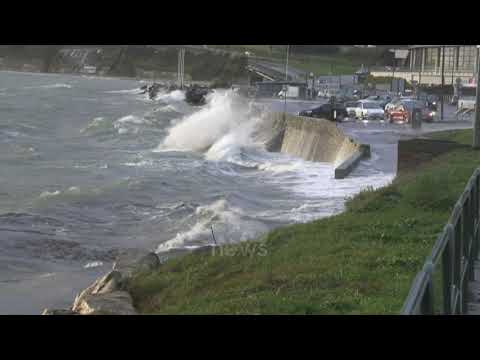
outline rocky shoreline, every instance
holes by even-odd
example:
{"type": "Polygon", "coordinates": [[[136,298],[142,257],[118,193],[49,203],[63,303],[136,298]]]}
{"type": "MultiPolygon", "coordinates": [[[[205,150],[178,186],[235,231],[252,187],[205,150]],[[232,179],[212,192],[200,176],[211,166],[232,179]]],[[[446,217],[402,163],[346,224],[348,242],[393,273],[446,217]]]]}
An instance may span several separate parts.
{"type": "Polygon", "coordinates": [[[111,271],[99,278],[91,285],[77,295],[71,307],[67,309],[45,309],[41,315],[139,315],[133,304],[133,300],[127,289],[129,280],[136,274],[144,272],[150,272],[156,270],[161,264],[160,258],[155,253],[139,250],[133,250],[123,254],[118,257],[113,266],[111,271]]]}
{"type": "Polygon", "coordinates": [[[128,291],[128,285],[130,280],[137,274],[152,272],[156,270],[169,259],[181,257],[191,253],[200,254],[211,251],[218,246],[206,245],[192,250],[182,249],[173,249],[161,254],[139,249],[131,249],[119,254],[110,271],[93,282],[94,283],[79,293],[76,297],[71,307],[67,309],[63,309],[45,308],[41,315],[139,315],[133,304],[133,300],[128,291]]]}

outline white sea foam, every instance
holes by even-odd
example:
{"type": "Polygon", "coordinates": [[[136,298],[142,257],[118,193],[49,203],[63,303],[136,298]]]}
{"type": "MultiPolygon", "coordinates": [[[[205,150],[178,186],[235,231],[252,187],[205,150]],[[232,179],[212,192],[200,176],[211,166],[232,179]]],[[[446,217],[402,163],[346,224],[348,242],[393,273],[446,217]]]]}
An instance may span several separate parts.
{"type": "Polygon", "coordinates": [[[116,123],[128,123],[137,124],[141,124],[145,122],[145,119],[141,118],[137,116],[132,115],[128,115],[116,120],[115,124],[116,123]]]}
{"type": "Polygon", "coordinates": [[[92,268],[100,267],[104,265],[103,262],[99,261],[93,261],[95,262],[90,262],[84,265],[84,267],[85,269],[92,268]]]}
{"type": "Polygon", "coordinates": [[[214,233],[217,244],[224,244],[232,242],[249,240],[268,230],[267,226],[260,222],[247,219],[243,210],[239,208],[231,206],[224,198],[207,205],[198,207],[195,211],[194,217],[198,220],[191,228],[183,232],[178,233],[175,237],[159,245],[157,248],[158,253],[170,250],[170,249],[185,248],[190,249],[206,245],[213,244],[212,229],[212,225],[215,229],[214,233]]]}
{"type": "Polygon", "coordinates": [[[66,88],[71,89],[72,87],[72,85],[63,83],[57,83],[53,84],[49,84],[36,86],[23,87],[26,89],[51,89],[62,88],[66,88]]]}
{"type": "Polygon", "coordinates": [[[53,192],[45,191],[40,194],[40,198],[46,198],[60,195],[62,193],[58,190],[53,192]]]}
{"type": "Polygon", "coordinates": [[[166,93],[162,92],[160,92],[157,96],[155,100],[159,100],[165,102],[179,102],[185,100],[185,94],[183,91],[179,90],[174,90],[174,91],[166,93]]]}
{"type": "Polygon", "coordinates": [[[111,91],[105,91],[105,93],[116,94],[138,94],[141,90],[138,88],[136,88],[134,89],[117,90],[111,91]]]}

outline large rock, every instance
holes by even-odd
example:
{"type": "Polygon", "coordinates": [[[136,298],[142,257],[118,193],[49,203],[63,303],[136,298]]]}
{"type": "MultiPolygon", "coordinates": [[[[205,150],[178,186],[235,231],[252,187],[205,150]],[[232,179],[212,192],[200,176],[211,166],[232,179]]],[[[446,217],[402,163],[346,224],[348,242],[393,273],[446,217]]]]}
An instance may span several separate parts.
{"type": "Polygon", "coordinates": [[[191,105],[204,105],[206,102],[206,97],[211,91],[209,88],[205,87],[201,87],[197,85],[195,85],[186,90],[185,97],[186,102],[190,104],[191,105]]]}
{"type": "Polygon", "coordinates": [[[46,308],[42,313],[42,315],[78,315],[77,313],[69,309],[50,309],[46,308]]]}
{"type": "Polygon", "coordinates": [[[119,256],[113,265],[113,269],[120,272],[125,280],[126,279],[129,278],[138,272],[143,272],[154,271],[160,266],[160,262],[159,258],[156,254],[152,252],[148,252],[140,250],[133,250],[125,253],[119,256]]]}
{"type": "Polygon", "coordinates": [[[104,294],[120,290],[123,290],[124,280],[121,273],[118,271],[113,270],[108,273],[104,276],[98,279],[91,285],[80,293],[76,298],[73,305],[72,310],[76,312],[79,305],[85,297],[91,295],[104,294]]]}
{"type": "Polygon", "coordinates": [[[124,284],[122,274],[118,271],[113,270],[108,273],[104,276],[96,281],[92,290],[92,294],[100,294],[107,293],[123,289],[124,284]]]}
{"type": "Polygon", "coordinates": [[[48,315],[69,315],[78,314],[82,315],[101,314],[129,315],[136,314],[131,297],[126,290],[128,281],[136,272],[147,272],[156,270],[160,265],[160,259],[155,253],[136,249],[132,249],[123,252],[118,256],[112,270],[102,277],[97,279],[94,283],[77,295],[74,302],[71,310],[55,310],[45,309],[43,314],[48,315]]]}
{"type": "Polygon", "coordinates": [[[132,299],[129,293],[125,291],[114,291],[114,292],[99,294],[88,294],[82,297],[77,303],[73,310],[81,315],[136,315],[137,313],[133,305],[132,299]]]}

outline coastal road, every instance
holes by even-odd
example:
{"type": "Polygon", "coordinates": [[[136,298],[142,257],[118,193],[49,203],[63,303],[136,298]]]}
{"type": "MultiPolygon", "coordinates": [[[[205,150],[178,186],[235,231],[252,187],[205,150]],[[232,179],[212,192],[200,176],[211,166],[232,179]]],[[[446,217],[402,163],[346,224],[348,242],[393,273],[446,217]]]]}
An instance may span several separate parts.
{"type": "MultiPolygon", "coordinates": [[[[398,141],[404,139],[409,139],[422,136],[428,133],[439,131],[461,129],[469,129],[473,127],[473,120],[455,121],[454,115],[455,107],[448,105],[445,108],[445,121],[439,121],[432,123],[423,123],[421,129],[417,130],[412,129],[410,125],[406,124],[391,124],[385,121],[346,121],[337,125],[349,136],[361,143],[370,144],[372,156],[370,162],[373,170],[382,172],[388,174],[396,174],[397,170],[397,155],[398,141]]],[[[287,100],[287,112],[293,114],[298,114],[299,111],[316,107],[328,101],[323,99],[314,101],[294,100],[287,100]]],[[[283,112],[284,106],[284,100],[278,99],[264,99],[256,101],[256,103],[274,112],[283,112]]]]}
{"type": "MultiPolygon", "coordinates": [[[[283,74],[285,74],[285,64],[270,61],[260,60],[253,58],[249,58],[249,64],[253,65],[257,64],[261,66],[283,74]]],[[[306,72],[293,67],[289,65],[288,68],[288,75],[297,81],[305,81],[307,73],[306,72]]]]}

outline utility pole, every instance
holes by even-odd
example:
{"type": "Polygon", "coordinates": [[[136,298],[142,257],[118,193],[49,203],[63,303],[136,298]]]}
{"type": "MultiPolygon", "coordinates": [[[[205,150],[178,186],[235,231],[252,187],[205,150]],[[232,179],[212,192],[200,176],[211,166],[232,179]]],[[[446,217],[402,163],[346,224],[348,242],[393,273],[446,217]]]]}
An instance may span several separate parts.
{"type": "Polygon", "coordinates": [[[444,74],[445,56],[445,45],[443,45],[442,48],[442,77],[441,98],[441,119],[443,122],[444,118],[444,94],[445,78],[444,74]]]}
{"type": "Polygon", "coordinates": [[[395,81],[395,69],[396,63],[396,59],[395,55],[396,56],[395,52],[392,53],[394,53],[393,58],[393,67],[392,76],[391,91],[393,92],[394,88],[393,90],[393,85],[395,81]]]}
{"type": "Polygon", "coordinates": [[[287,96],[288,84],[287,86],[288,78],[288,69],[289,51],[289,45],[287,45],[286,52],[286,57],[285,76],[284,97],[284,119],[286,119],[287,101],[287,96]]]}
{"type": "Polygon", "coordinates": [[[476,68],[477,73],[476,94],[475,111],[474,128],[473,149],[479,149],[480,147],[480,113],[479,109],[480,97],[479,85],[480,73],[479,69],[480,61],[479,59],[480,53],[479,54],[480,49],[480,45],[477,45],[477,64],[476,68]]]}
{"type": "Polygon", "coordinates": [[[286,52],[286,58],[285,75],[285,81],[288,81],[288,69],[289,53],[289,45],[287,45],[286,52]]]}
{"type": "Polygon", "coordinates": [[[183,89],[184,85],[184,62],[185,50],[186,49],[182,48],[179,50],[178,59],[178,81],[180,89],[183,89]]]}

